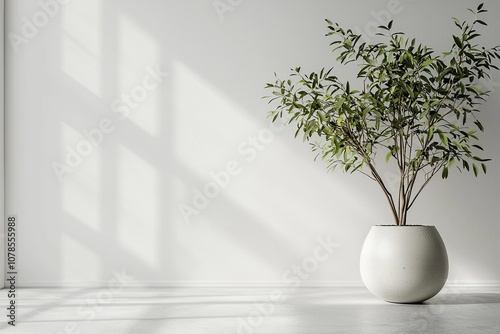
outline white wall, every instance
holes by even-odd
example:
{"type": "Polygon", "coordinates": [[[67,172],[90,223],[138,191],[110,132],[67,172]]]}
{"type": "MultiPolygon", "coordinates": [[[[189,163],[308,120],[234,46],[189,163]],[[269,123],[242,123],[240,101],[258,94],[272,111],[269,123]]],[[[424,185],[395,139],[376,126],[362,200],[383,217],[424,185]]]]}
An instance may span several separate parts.
{"type": "MultiPolygon", "coordinates": [[[[19,217],[19,283],[23,286],[103,284],[118,270],[134,277],[138,284],[200,284],[285,283],[282,276],[293,277],[287,270],[312,255],[320,239],[329,236],[338,244],[329,258],[303,280],[303,284],[359,284],[358,261],[361,245],[371,225],[393,223],[380,189],[361,175],[327,174],[323,162],[315,162],[307,144],[293,139],[293,127],[277,133],[258,150],[250,151],[252,136],[269,134],[268,106],[263,99],[265,83],[273,80],[273,71],[284,77],[290,68],[300,65],[307,71],[335,64],[326,39],[324,17],[362,31],[374,24],[376,18],[392,9],[396,27],[439,50],[449,45],[454,26],[450,17],[467,17],[466,8],[479,4],[475,1],[317,1],[242,1],[220,17],[210,0],[172,1],[148,0],[73,0],[62,3],[46,0],[7,0],[6,32],[27,38],[6,43],[7,211],[19,217]],[[186,224],[179,210],[181,204],[192,205],[194,187],[200,189],[210,182],[210,173],[222,170],[233,160],[239,165],[227,186],[186,224]],[[125,118],[120,112],[127,111],[124,94],[132,93],[140,100],[125,118]],[[98,145],[88,146],[84,133],[100,127],[109,133],[92,132],[98,145]],[[147,75],[158,66],[169,75],[154,81],[147,75]],[[61,181],[53,170],[54,161],[67,167],[61,181]],[[80,160],[67,152],[78,148],[89,153],[80,160]],[[46,3],[51,16],[43,15],[40,3],[46,3]],[[40,28],[28,26],[35,19],[40,28]],[[140,87],[144,80],[150,91],[140,87]]],[[[499,138],[500,75],[494,74],[494,92],[482,109],[486,133],[482,138],[488,156],[492,157],[488,175],[476,178],[454,172],[447,181],[435,180],[411,214],[411,224],[436,224],[449,249],[451,282],[500,282],[500,210],[500,155],[499,138]]],[[[498,44],[500,2],[487,2],[489,27],[483,30],[485,45],[498,44]]],[[[340,68],[341,75],[353,75],[340,68]]]]}
{"type": "MultiPolygon", "coordinates": [[[[4,232],[5,232],[4,219],[5,215],[4,210],[4,45],[3,40],[4,30],[4,1],[0,0],[0,37],[2,41],[0,44],[0,235],[3,235],[0,239],[0,277],[4,278],[5,270],[4,262],[5,260],[5,255],[4,232]]],[[[4,286],[3,278],[0,282],[0,289],[4,286]]]]}

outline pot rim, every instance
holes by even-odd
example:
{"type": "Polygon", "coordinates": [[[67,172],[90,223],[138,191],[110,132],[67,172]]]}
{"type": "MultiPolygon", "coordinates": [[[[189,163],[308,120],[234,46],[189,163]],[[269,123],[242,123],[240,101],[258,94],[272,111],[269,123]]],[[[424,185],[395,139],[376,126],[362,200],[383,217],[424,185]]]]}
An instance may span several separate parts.
{"type": "Polygon", "coordinates": [[[374,227],[436,227],[433,225],[401,225],[390,224],[386,225],[371,225],[374,227]]]}

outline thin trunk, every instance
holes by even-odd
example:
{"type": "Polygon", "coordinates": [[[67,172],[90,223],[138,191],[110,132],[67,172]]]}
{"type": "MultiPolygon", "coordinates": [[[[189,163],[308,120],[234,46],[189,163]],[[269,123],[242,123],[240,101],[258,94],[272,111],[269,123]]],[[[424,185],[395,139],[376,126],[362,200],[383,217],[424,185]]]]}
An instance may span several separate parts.
{"type": "Polygon", "coordinates": [[[368,163],[368,164],[373,176],[381,187],[390,205],[394,220],[395,220],[396,224],[396,225],[400,225],[399,219],[395,205],[394,200],[391,194],[388,190],[380,176],[371,162],[368,163]]]}
{"type": "Polygon", "coordinates": [[[405,198],[405,180],[406,168],[405,164],[406,150],[406,144],[404,141],[403,135],[400,131],[399,136],[399,140],[400,152],[399,157],[400,161],[399,165],[400,173],[400,180],[398,197],[399,217],[399,221],[400,225],[405,225],[405,205],[406,207],[405,198]]]}
{"type": "Polygon", "coordinates": [[[404,218],[405,224],[406,226],[406,222],[409,209],[410,209],[411,197],[418,173],[418,171],[417,171],[409,178],[407,191],[405,195],[405,216],[404,218]]]}

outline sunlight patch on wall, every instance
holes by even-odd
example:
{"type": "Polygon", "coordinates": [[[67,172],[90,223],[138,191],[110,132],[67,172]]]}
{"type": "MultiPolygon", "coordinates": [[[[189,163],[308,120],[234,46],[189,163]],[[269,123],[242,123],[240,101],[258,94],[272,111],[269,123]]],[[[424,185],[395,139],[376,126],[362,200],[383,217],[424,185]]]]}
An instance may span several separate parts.
{"type": "Polygon", "coordinates": [[[61,69],[72,78],[97,96],[101,98],[102,91],[101,64],[102,42],[101,7],[101,1],[97,0],[87,0],[83,1],[75,1],[69,6],[65,7],[61,14],[61,24],[62,28],[61,45],[61,69]]]}
{"type": "Polygon", "coordinates": [[[157,65],[161,63],[159,47],[157,42],[146,32],[134,22],[125,16],[120,16],[118,20],[118,47],[117,70],[117,91],[121,94],[129,95],[128,99],[131,110],[128,120],[132,122],[147,133],[153,136],[157,135],[159,130],[159,123],[160,109],[159,100],[160,95],[158,86],[153,79],[152,83],[157,87],[150,89],[145,79],[148,74],[148,69],[155,69],[157,65]]]}
{"type": "Polygon", "coordinates": [[[93,166],[86,165],[87,169],[93,169],[90,173],[81,172],[80,175],[73,178],[69,178],[62,184],[62,206],[65,211],[87,227],[94,231],[98,231],[100,227],[99,209],[100,203],[100,196],[98,196],[98,184],[94,172],[98,169],[96,164],[93,166]]]}
{"type": "Polygon", "coordinates": [[[100,278],[95,276],[100,271],[100,257],[91,248],[84,246],[74,238],[66,234],[61,234],[61,247],[59,255],[62,261],[60,281],[81,282],[95,281],[100,278]]]}
{"type": "MultiPolygon", "coordinates": [[[[100,175],[99,171],[100,165],[98,157],[99,152],[92,152],[89,156],[82,158],[81,163],[73,169],[71,173],[65,175],[64,179],[61,186],[61,203],[63,210],[90,229],[97,232],[100,228],[99,208],[101,199],[99,195],[100,183],[100,175]]],[[[82,135],[66,123],[61,123],[61,152],[65,152],[65,155],[60,158],[65,163],[69,155],[72,162],[76,162],[78,144],[70,145],[74,143],[82,143],[84,139],[82,135]]]]}
{"type": "Polygon", "coordinates": [[[118,151],[117,164],[118,168],[117,175],[117,235],[118,241],[122,247],[145,263],[155,269],[158,265],[159,252],[158,237],[158,225],[160,222],[158,215],[159,207],[158,199],[159,193],[158,187],[159,183],[159,177],[158,172],[152,165],[124,146],[120,146],[118,151]]]}
{"type": "Polygon", "coordinates": [[[253,117],[249,117],[244,109],[231,101],[230,97],[226,96],[211,83],[180,61],[174,61],[172,65],[173,90],[173,110],[175,114],[176,126],[172,129],[175,142],[180,143],[173,148],[176,157],[195,172],[205,176],[208,172],[206,168],[220,167],[237,156],[237,147],[244,140],[245,136],[252,134],[262,127],[253,117]]]}

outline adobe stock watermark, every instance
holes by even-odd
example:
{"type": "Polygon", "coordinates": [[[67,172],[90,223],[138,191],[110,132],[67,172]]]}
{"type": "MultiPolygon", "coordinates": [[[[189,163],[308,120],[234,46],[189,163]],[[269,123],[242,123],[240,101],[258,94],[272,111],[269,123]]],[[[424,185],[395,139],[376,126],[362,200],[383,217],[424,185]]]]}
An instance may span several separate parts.
{"type": "Polygon", "coordinates": [[[94,294],[91,298],[87,298],[84,303],[76,310],[77,320],[66,323],[64,329],[60,331],[47,333],[50,334],[74,334],[87,333],[81,329],[87,323],[94,320],[96,318],[97,314],[103,311],[104,306],[110,304],[118,293],[122,292],[123,289],[131,285],[131,283],[135,280],[133,277],[126,274],[124,269],[122,268],[121,272],[114,270],[111,273],[112,277],[108,282],[107,287],[101,289],[94,294]]]}
{"type": "MultiPolygon", "coordinates": [[[[315,246],[310,256],[306,257],[298,264],[294,264],[281,275],[281,279],[282,287],[273,289],[270,294],[263,300],[253,302],[254,309],[246,316],[237,318],[236,334],[253,334],[257,328],[263,325],[266,319],[272,316],[275,312],[277,307],[277,303],[287,300],[292,293],[301,286],[303,281],[308,279],[313,273],[317,271],[321,264],[325,262],[331,257],[335,250],[341,247],[341,244],[333,241],[331,234],[326,237],[317,237],[315,246]]],[[[223,334],[235,334],[234,330],[230,332],[225,331],[223,334]]],[[[184,331],[183,334],[187,334],[190,332],[184,331]]]]}
{"type": "Polygon", "coordinates": [[[274,140],[275,134],[284,130],[284,123],[276,124],[272,123],[267,127],[260,129],[256,134],[249,136],[237,146],[238,157],[227,162],[222,170],[208,172],[209,180],[203,185],[192,189],[192,198],[190,204],[180,203],[178,209],[185,223],[190,224],[192,216],[198,216],[202,210],[206,209],[215,198],[219,196],[224,189],[227,188],[233,178],[243,172],[243,165],[251,163],[255,161],[261,151],[265,150],[268,145],[274,140]]]}
{"type": "Polygon", "coordinates": [[[9,42],[15,53],[19,53],[21,46],[27,44],[38,35],[39,31],[48,25],[51,19],[58,15],[60,11],[61,5],[66,5],[73,0],[39,0],[38,3],[40,9],[34,13],[31,17],[22,17],[21,22],[20,33],[9,32],[7,35],[9,42]]]}
{"type": "Polygon", "coordinates": [[[85,129],[81,132],[83,139],[77,142],[73,147],[68,145],[65,148],[65,158],[61,161],[53,161],[51,164],[53,170],[60,183],[64,180],[64,175],[70,173],[76,168],[81,165],[85,158],[89,156],[94,152],[95,148],[100,146],[103,142],[105,137],[115,131],[119,121],[126,119],[130,115],[132,111],[139,108],[141,103],[145,101],[152,92],[160,86],[169,73],[162,71],[158,64],[156,67],[148,66],[140,84],[134,86],[128,93],[124,93],[120,96],[113,100],[110,106],[110,111],[115,114],[114,119],[106,117],[101,119],[95,128],[89,130],[85,129]]]}
{"type": "Polygon", "coordinates": [[[500,86],[500,82],[492,78],[488,78],[484,77],[480,79],[478,85],[480,89],[484,91],[488,91],[490,95],[494,93],[500,86]]]}
{"type": "Polygon", "coordinates": [[[378,30],[377,26],[383,25],[387,25],[393,18],[393,17],[402,13],[404,9],[402,2],[410,2],[414,0],[389,0],[385,9],[381,9],[377,11],[373,10],[370,13],[373,19],[366,23],[363,29],[356,27],[351,30],[358,35],[362,35],[361,38],[367,43],[371,43],[371,39],[375,37],[378,30]]]}
{"type": "Polygon", "coordinates": [[[294,264],[282,274],[281,281],[284,285],[284,288],[278,288],[273,290],[267,298],[267,300],[254,303],[255,310],[249,313],[247,317],[244,318],[238,317],[237,334],[253,334],[258,327],[262,326],[267,318],[273,315],[276,309],[276,303],[287,299],[290,294],[300,287],[303,281],[308,279],[312,273],[316,272],[321,264],[329,259],[335,250],[341,246],[340,244],[332,241],[331,234],[324,238],[316,237],[317,244],[312,253],[312,255],[303,259],[300,265],[294,264]]]}
{"type": "Polygon", "coordinates": [[[222,22],[225,18],[226,13],[230,13],[232,12],[243,3],[243,0],[213,0],[212,4],[216,13],[222,22]]]}

